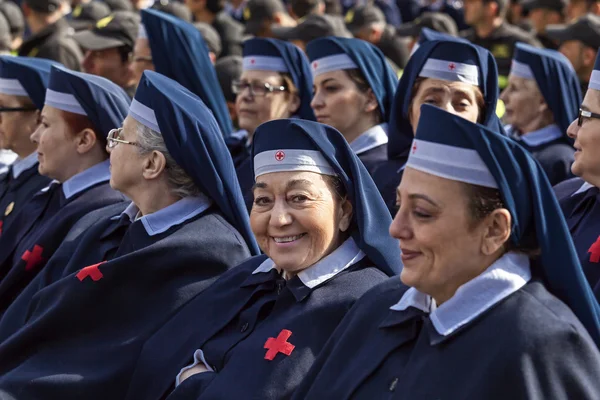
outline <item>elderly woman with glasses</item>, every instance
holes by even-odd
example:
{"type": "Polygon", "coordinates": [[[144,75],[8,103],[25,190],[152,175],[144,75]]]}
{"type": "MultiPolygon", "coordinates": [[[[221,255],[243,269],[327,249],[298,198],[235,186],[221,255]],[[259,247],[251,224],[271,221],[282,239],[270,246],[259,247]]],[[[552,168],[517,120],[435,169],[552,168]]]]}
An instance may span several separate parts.
{"type": "Polygon", "coordinates": [[[600,160],[600,134],[600,55],[596,60],[586,95],[580,108],[578,118],[569,125],[567,132],[569,136],[574,142],[575,154],[571,170],[576,177],[566,181],[556,186],[555,190],[574,242],[579,258],[588,281],[592,288],[598,301],[600,301],[600,160]]]}
{"type": "Polygon", "coordinates": [[[600,308],[585,280],[565,223],[544,172],[527,151],[510,139],[484,127],[430,105],[423,105],[411,153],[397,195],[398,212],[389,230],[402,251],[403,268],[400,278],[394,277],[363,296],[346,316],[330,340],[294,398],[299,399],[377,399],[388,398],[412,400],[447,399],[569,399],[596,400],[600,391],[600,308]]]}
{"type": "Polygon", "coordinates": [[[0,234],[7,229],[11,221],[26,202],[38,191],[49,184],[50,179],[38,173],[38,162],[35,144],[29,138],[39,124],[50,73],[51,66],[59,64],[48,60],[20,57],[0,56],[0,142],[3,148],[14,152],[18,157],[6,174],[0,176],[0,234]]]}
{"type": "Polygon", "coordinates": [[[387,234],[385,224],[391,220],[369,174],[338,131],[326,125],[298,119],[283,119],[268,122],[258,127],[253,141],[254,203],[250,216],[252,230],[265,255],[254,257],[223,275],[218,281],[179,312],[144,345],[135,375],[131,378],[128,399],[162,399],[176,387],[168,399],[288,399],[308,370],[332,332],[351,306],[365,291],[400,271],[399,249],[387,234]]]}
{"type": "Polygon", "coordinates": [[[190,300],[209,287],[221,274],[259,252],[252,233],[231,160],[213,115],[197,96],[170,79],[151,71],[145,71],[122,128],[111,132],[109,143],[112,170],[111,185],[131,199],[132,203],[121,213],[100,219],[57,259],[51,260],[47,270],[30,285],[33,294],[24,291],[0,322],[0,396],[57,399],[124,399],[139,356],[146,340],[190,300]]]}
{"type": "Polygon", "coordinates": [[[302,51],[293,44],[275,39],[254,38],[243,42],[243,71],[239,81],[233,82],[233,91],[237,94],[235,106],[240,129],[245,130],[247,135],[243,140],[230,148],[236,166],[239,180],[248,209],[252,208],[252,187],[254,183],[253,172],[251,166],[250,147],[253,141],[254,133],[259,125],[272,120],[295,117],[307,120],[316,120],[310,105],[312,90],[312,77],[308,60],[302,51]]]}
{"type": "Polygon", "coordinates": [[[104,78],[66,70],[61,67],[52,66],[40,124],[30,137],[37,147],[38,167],[39,173],[53,180],[50,186],[41,190],[25,205],[0,237],[0,314],[23,289],[44,267],[73,225],[89,212],[126,200],[124,196],[111,188],[109,184],[110,177],[108,155],[106,151],[106,138],[110,129],[119,125],[126,115],[130,99],[120,87],[104,78]]]}

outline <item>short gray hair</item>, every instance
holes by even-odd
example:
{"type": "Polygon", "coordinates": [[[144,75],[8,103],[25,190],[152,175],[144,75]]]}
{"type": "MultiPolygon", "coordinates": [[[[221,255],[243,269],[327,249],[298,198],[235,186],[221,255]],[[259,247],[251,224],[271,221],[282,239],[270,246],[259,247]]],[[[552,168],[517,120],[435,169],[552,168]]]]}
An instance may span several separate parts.
{"type": "Polygon", "coordinates": [[[170,154],[163,139],[161,134],[140,123],[137,123],[137,140],[141,154],[147,154],[153,151],[157,151],[163,154],[166,160],[166,164],[165,171],[169,185],[173,194],[182,198],[192,196],[197,196],[201,194],[201,190],[197,186],[191,177],[178,165],[170,154]]]}

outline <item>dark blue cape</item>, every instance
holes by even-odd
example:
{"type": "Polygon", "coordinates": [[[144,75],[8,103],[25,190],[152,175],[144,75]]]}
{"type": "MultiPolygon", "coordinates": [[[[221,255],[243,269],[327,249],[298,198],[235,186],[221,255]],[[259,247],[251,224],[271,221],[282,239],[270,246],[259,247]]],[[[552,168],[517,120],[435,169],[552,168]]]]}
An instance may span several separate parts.
{"type": "Polygon", "coordinates": [[[26,312],[26,322],[18,331],[0,344],[0,398],[9,394],[20,398],[101,399],[124,398],[137,359],[145,341],[181,307],[212,283],[222,273],[251,255],[243,238],[213,207],[193,219],[156,236],[147,236],[140,220],[132,224],[129,229],[119,251],[126,253],[105,263],[97,263],[70,274],[37,292],[26,312]]]}

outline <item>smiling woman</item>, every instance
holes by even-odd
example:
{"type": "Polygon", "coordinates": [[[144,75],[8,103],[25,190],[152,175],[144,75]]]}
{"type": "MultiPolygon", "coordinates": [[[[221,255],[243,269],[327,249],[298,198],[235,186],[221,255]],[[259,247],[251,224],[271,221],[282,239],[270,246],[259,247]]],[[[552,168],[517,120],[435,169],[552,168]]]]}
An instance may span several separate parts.
{"type": "Polygon", "coordinates": [[[365,291],[384,279],[399,272],[400,266],[399,248],[387,234],[387,224],[391,221],[368,173],[339,132],[328,126],[298,119],[284,119],[268,122],[258,127],[253,144],[254,200],[250,217],[252,229],[265,255],[252,258],[225,274],[205,292],[187,305],[145,344],[138,371],[130,386],[131,399],[159,399],[172,389],[174,379],[177,387],[168,399],[258,398],[269,400],[289,398],[312,364],[316,356],[348,309],[365,291]]]}

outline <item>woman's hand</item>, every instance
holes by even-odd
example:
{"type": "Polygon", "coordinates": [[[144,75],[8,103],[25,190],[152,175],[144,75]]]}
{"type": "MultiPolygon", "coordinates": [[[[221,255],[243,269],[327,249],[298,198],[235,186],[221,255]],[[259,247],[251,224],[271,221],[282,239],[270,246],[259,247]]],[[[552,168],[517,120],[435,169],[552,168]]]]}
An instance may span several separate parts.
{"type": "Polygon", "coordinates": [[[206,366],[201,363],[200,363],[195,366],[181,373],[180,378],[180,384],[190,377],[196,374],[210,371],[206,366]]]}

